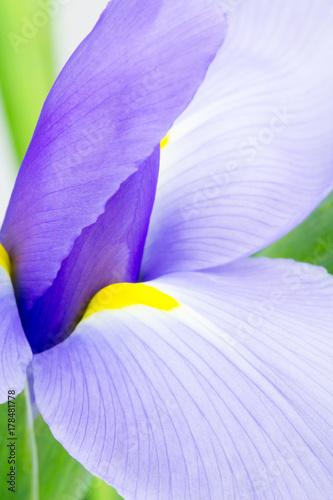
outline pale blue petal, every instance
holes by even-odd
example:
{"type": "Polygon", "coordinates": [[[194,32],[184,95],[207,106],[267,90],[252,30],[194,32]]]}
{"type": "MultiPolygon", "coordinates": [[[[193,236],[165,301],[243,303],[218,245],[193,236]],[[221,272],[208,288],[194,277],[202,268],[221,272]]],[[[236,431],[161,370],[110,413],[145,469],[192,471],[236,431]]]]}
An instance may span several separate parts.
{"type": "Polygon", "coordinates": [[[114,486],[128,500],[204,499],[211,500],[309,500],[330,498],[333,484],[332,369],[333,278],[322,269],[287,261],[273,261],[266,259],[251,259],[213,272],[173,274],[149,283],[176,298],[182,305],[168,312],[141,306],[97,313],[84,320],[66,341],[34,358],[35,391],[38,406],[54,435],[70,453],[90,471],[114,486]]]}
{"type": "Polygon", "coordinates": [[[21,324],[11,281],[7,272],[0,264],[0,404],[8,401],[8,390],[15,391],[15,395],[19,394],[24,388],[26,379],[26,369],[32,358],[32,353],[21,324]]]}

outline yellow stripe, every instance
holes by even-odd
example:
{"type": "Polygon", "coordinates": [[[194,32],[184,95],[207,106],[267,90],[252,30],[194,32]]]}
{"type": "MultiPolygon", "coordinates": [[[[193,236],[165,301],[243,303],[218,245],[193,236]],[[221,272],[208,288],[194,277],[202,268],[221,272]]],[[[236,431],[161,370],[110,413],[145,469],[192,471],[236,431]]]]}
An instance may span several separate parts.
{"type": "Polygon", "coordinates": [[[169,133],[161,142],[161,149],[162,149],[168,144],[169,140],[169,133]]]}
{"type": "Polygon", "coordinates": [[[179,306],[178,302],[170,296],[161,292],[153,287],[139,283],[134,284],[130,283],[121,283],[108,286],[97,293],[90,303],[82,319],[83,320],[95,313],[100,312],[107,309],[111,310],[120,309],[131,306],[139,305],[143,305],[155,308],[160,310],[169,311],[179,306]]]}
{"type": "Polygon", "coordinates": [[[0,244],[0,266],[4,268],[10,276],[11,270],[11,266],[9,256],[7,252],[4,247],[0,244]]]}

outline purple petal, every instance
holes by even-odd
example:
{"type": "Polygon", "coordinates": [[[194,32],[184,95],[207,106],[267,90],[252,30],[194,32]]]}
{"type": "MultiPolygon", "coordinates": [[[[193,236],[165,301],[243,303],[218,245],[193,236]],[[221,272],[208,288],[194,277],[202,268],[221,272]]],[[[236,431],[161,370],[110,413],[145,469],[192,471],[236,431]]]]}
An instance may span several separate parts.
{"type": "Polygon", "coordinates": [[[15,285],[21,300],[29,307],[45,292],[55,279],[63,261],[69,254],[84,229],[95,223],[104,210],[107,202],[117,191],[120,185],[149,158],[176,118],[191,101],[225,35],[225,18],[216,16],[216,9],[210,0],[186,0],[177,3],[158,0],[115,0],[110,2],[93,31],[82,43],[66,65],[47,98],[31,143],[20,171],[2,230],[2,239],[12,258],[15,270],[15,285]]]}
{"type": "Polygon", "coordinates": [[[328,0],[273,1],[250,0],[242,2],[230,15],[230,25],[226,41],[212,65],[203,84],[190,106],[176,123],[169,136],[169,142],[162,152],[159,185],[148,236],[144,270],[145,279],[175,271],[192,270],[219,265],[256,252],[290,231],[305,218],[333,187],[333,65],[329,63],[333,49],[333,3],[328,0]]]}
{"type": "MultiPolygon", "coordinates": [[[[24,389],[26,378],[26,369],[32,358],[32,353],[28,342],[25,336],[20,319],[15,299],[14,292],[8,272],[0,265],[0,352],[1,356],[0,363],[0,404],[8,401],[8,390],[15,391],[14,395],[18,395],[24,389]]],[[[1,257],[1,245],[0,247],[0,259],[1,257]]]]}
{"type": "Polygon", "coordinates": [[[332,366],[333,278],[320,268],[283,260],[249,259],[214,272],[172,274],[148,284],[174,297],[181,305],[167,312],[139,305],[97,313],[84,320],[66,341],[34,358],[35,389],[38,406],[54,435],[74,457],[90,471],[114,486],[127,500],[156,499],[282,499],[330,498],[333,484],[333,429],[332,366]]]}
{"type": "Polygon", "coordinates": [[[63,340],[72,332],[85,311],[92,297],[99,291],[111,283],[137,282],[145,240],[155,195],[158,171],[160,146],[158,146],[151,158],[147,161],[121,185],[116,194],[108,201],[104,212],[92,226],[84,229],[68,257],[64,260],[56,278],[52,285],[42,297],[38,298],[31,310],[20,311],[25,331],[34,352],[41,352],[63,340]]]}

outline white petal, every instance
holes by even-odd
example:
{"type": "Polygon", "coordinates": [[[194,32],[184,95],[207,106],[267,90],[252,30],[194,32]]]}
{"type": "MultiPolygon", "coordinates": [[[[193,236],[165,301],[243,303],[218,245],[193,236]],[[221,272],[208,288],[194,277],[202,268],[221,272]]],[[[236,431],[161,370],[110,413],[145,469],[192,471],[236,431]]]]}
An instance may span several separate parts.
{"type": "Polygon", "coordinates": [[[162,152],[160,180],[146,248],[143,274],[145,279],[176,270],[193,270],[222,264],[253,253],[269,244],[299,224],[328,193],[333,185],[333,63],[333,5],[331,1],[248,0],[236,2],[240,5],[231,10],[228,36],[196,97],[171,131],[168,143],[162,152]]]}

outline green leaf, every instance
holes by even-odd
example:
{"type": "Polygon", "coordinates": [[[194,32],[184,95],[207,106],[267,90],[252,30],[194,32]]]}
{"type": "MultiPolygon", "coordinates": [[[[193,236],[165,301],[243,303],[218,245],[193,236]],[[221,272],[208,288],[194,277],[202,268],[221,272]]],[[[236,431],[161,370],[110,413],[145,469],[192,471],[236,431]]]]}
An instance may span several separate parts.
{"type": "Polygon", "coordinates": [[[102,480],[93,476],[84,469],[83,466],[70,456],[58,441],[55,440],[49,428],[40,415],[35,419],[35,429],[38,452],[39,463],[40,489],[40,500],[83,500],[122,500],[115,490],[109,486],[102,480]]]}
{"type": "Polygon", "coordinates": [[[55,12],[48,9],[49,0],[0,0],[0,83],[19,162],[22,160],[29,143],[45,98],[53,82],[52,55],[50,29],[51,19],[55,12]]]}
{"type": "MultiPolygon", "coordinates": [[[[0,457],[0,498],[5,500],[9,499],[22,500],[82,500],[91,491],[95,492],[102,491],[105,484],[102,480],[95,478],[80,464],[68,454],[59,442],[55,440],[48,427],[40,415],[33,421],[32,415],[31,404],[28,386],[24,392],[15,398],[14,403],[10,403],[10,408],[16,409],[8,411],[8,403],[0,405],[0,434],[1,438],[0,457]],[[15,493],[7,489],[12,485],[7,480],[11,465],[15,467],[15,493]],[[9,422],[16,427],[8,429],[9,420],[13,414],[15,413],[15,423],[9,422]],[[7,445],[12,445],[12,452],[16,454],[10,458],[11,447],[7,445]],[[8,463],[13,457],[15,460],[15,464],[8,463]],[[14,432],[14,436],[9,436],[9,431],[14,432]]],[[[116,500],[118,496],[112,496],[108,498],[116,500]]]]}
{"type": "Polygon", "coordinates": [[[306,262],[324,267],[333,275],[333,193],[331,193],[317,209],[301,224],[291,232],[281,239],[267,248],[255,255],[266,256],[273,258],[292,258],[297,261],[306,262]]]}
{"type": "Polygon", "coordinates": [[[36,445],[34,437],[32,419],[27,392],[25,392],[17,396],[14,401],[10,399],[11,403],[0,405],[0,434],[1,438],[0,459],[0,497],[5,500],[15,498],[15,500],[38,500],[38,477],[36,473],[37,464],[36,445]],[[15,478],[7,475],[15,471],[15,478]],[[9,490],[10,487],[14,487],[15,493],[9,490]],[[12,418],[16,419],[14,423],[9,420],[12,418]],[[9,469],[14,466],[16,469],[9,469]],[[12,483],[8,483],[8,481],[12,480],[12,483]],[[10,432],[14,434],[10,436],[10,432]]]}
{"type": "Polygon", "coordinates": [[[87,493],[85,500],[123,500],[123,498],[119,496],[115,490],[109,486],[104,482],[94,477],[91,482],[90,487],[87,493]]]}
{"type": "Polygon", "coordinates": [[[38,453],[39,465],[39,480],[40,500],[82,500],[90,486],[91,474],[86,471],[81,464],[71,457],[58,441],[55,440],[49,428],[40,415],[35,419],[35,430],[38,453]]]}

